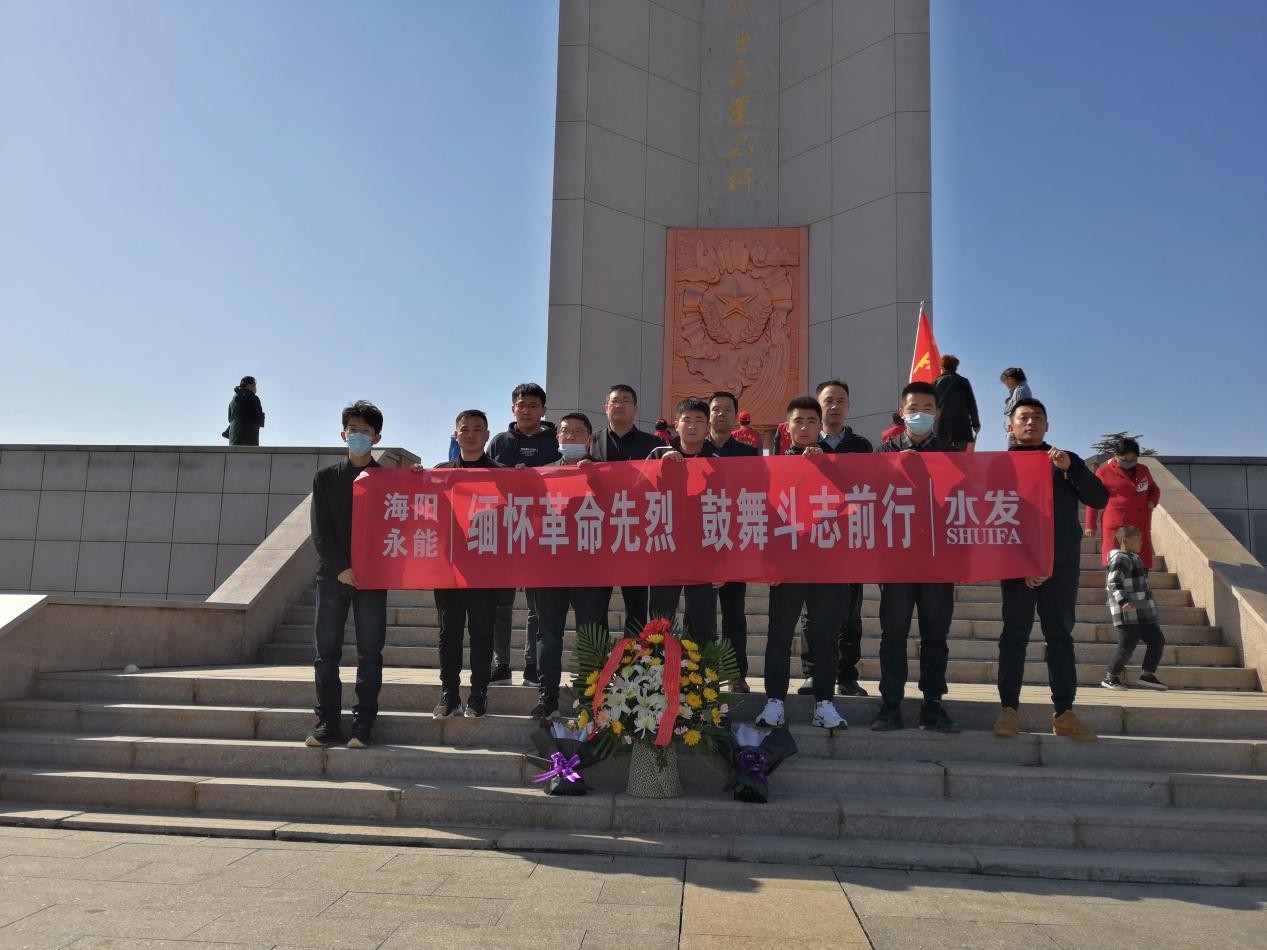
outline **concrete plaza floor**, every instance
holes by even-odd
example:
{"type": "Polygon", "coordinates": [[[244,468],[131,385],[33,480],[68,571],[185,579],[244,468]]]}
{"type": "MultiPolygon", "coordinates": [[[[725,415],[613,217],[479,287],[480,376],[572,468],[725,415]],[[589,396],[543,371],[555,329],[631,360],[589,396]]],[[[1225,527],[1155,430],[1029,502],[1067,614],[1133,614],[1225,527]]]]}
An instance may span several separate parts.
{"type": "Polygon", "coordinates": [[[980,948],[1260,948],[1267,945],[1267,889],[1100,884],[981,876],[644,858],[527,854],[0,827],[0,948],[75,948],[81,950],[232,948],[550,948],[554,950],[709,948],[980,948]]]}

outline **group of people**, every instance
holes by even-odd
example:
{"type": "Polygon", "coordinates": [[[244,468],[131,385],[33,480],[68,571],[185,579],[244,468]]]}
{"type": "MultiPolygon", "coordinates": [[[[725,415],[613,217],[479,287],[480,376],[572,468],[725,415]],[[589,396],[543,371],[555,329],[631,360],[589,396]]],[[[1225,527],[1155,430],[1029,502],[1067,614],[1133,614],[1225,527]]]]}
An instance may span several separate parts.
{"type": "MultiPolygon", "coordinates": [[[[1141,638],[1148,645],[1140,684],[1164,689],[1155,675],[1163,641],[1146,575],[1151,562],[1146,514],[1157,501],[1156,488],[1131,442],[1094,475],[1078,455],[1047,443],[1048,418],[1045,404],[1029,395],[1008,400],[1009,451],[1043,452],[1050,461],[1053,485],[1054,553],[1051,575],[1002,580],[1002,631],[999,641],[997,737],[1015,737],[1028,641],[1037,615],[1045,643],[1055,734],[1089,742],[1097,737],[1072,711],[1078,685],[1073,638],[1083,532],[1078,505],[1089,510],[1088,535],[1095,529],[1095,513],[1109,506],[1103,521],[1109,602],[1119,629],[1119,647],[1102,685],[1120,689],[1122,668],[1141,638]]],[[[546,392],[533,382],[512,390],[510,427],[492,437],[486,412],[466,409],[454,419],[458,455],[435,468],[576,466],[649,460],[673,465],[687,459],[756,456],[760,449],[734,436],[740,417],[738,397],[727,391],[679,402],[668,441],[637,427],[638,396],[629,384],[612,384],[604,400],[605,426],[598,429],[584,412],[568,412],[554,424],[546,421],[546,392]]],[[[363,469],[376,465],[371,450],[382,437],[383,413],[369,402],[356,402],[341,414],[348,459],[318,472],[313,483],[312,530],[319,557],[315,630],[316,721],[306,744],[320,746],[342,741],[339,664],[347,615],[355,612],[358,664],[349,748],[369,746],[378,706],[386,628],[386,591],[361,589],[351,568],[352,482],[363,469]]],[[[792,644],[800,623],[805,694],[814,696],[812,725],[830,729],[847,725],[832,700],[835,694],[867,696],[859,681],[862,584],[842,583],[783,583],[771,586],[764,674],[765,703],[755,722],[772,728],[785,724],[792,644]]],[[[872,729],[903,729],[902,702],[908,678],[907,643],[915,611],[919,620],[919,729],[951,733],[960,731],[940,701],[947,693],[948,638],[956,602],[953,583],[881,584],[880,705],[872,729]]],[[[441,697],[433,716],[485,716],[490,684],[512,682],[511,632],[515,589],[464,588],[434,591],[439,620],[441,697]],[[470,678],[465,707],[459,693],[464,637],[470,644],[470,678]]],[[[577,627],[608,624],[612,587],[548,587],[524,591],[528,610],[522,684],[539,690],[533,718],[546,720],[559,710],[564,633],[570,609],[577,627]]],[[[651,617],[673,618],[684,604],[685,625],[697,641],[723,636],[734,648],[739,674],[730,691],[749,693],[744,582],[679,586],[621,586],[626,631],[634,633],[651,617]]],[[[784,455],[871,453],[872,444],[849,427],[850,391],[845,381],[831,378],[786,406],[784,455]]],[[[899,392],[901,429],[881,442],[877,452],[950,452],[964,449],[965,426],[944,424],[947,386],[912,381],[899,392]]],[[[976,407],[969,386],[957,405],[976,407]]],[[[975,438],[980,422],[968,415],[966,429],[975,438]]]]}

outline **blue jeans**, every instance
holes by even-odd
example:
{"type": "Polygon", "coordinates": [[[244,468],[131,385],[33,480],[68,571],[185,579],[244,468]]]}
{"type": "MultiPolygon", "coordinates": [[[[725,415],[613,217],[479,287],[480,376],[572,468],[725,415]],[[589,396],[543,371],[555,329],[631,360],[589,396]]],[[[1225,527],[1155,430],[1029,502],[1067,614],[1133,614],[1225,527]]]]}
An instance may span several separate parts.
{"type": "Polygon", "coordinates": [[[357,650],[356,702],[351,710],[357,722],[372,726],[378,713],[378,698],[382,683],[383,649],[386,637],[387,590],[359,590],[335,580],[318,579],[317,583],[316,612],[314,634],[316,657],[314,663],[317,701],[315,711],[321,722],[337,723],[342,710],[342,686],[339,669],[349,609],[354,613],[357,650]]]}

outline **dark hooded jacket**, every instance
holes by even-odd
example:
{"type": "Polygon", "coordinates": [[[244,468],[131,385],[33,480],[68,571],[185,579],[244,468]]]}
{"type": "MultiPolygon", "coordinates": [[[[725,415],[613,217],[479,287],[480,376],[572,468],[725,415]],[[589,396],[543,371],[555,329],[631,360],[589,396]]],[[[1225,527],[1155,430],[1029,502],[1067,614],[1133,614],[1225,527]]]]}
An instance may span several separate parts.
{"type": "Polygon", "coordinates": [[[260,399],[249,388],[238,386],[228,408],[228,423],[227,435],[230,445],[259,446],[259,430],[265,425],[265,416],[260,399]]]}
{"type": "Polygon", "coordinates": [[[488,448],[488,455],[504,466],[511,467],[521,464],[527,467],[538,467],[551,464],[562,456],[558,448],[556,427],[553,423],[543,420],[541,430],[533,436],[526,436],[519,431],[516,423],[512,422],[506,431],[498,433],[492,440],[488,448]]]}

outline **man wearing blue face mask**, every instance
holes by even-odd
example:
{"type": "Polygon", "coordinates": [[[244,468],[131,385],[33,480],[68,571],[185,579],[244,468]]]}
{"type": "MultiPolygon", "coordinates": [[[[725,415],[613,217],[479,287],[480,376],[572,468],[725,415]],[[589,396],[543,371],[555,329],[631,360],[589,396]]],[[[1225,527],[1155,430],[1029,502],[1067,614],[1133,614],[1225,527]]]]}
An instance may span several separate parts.
{"type": "Polygon", "coordinates": [[[357,647],[356,700],[348,748],[364,748],[370,745],[382,682],[383,652],[386,635],[386,590],[361,590],[350,564],[352,525],[352,485],[362,471],[379,465],[372,456],[372,446],[380,441],[384,416],[374,404],[362,400],[342,410],[342,437],[347,446],[348,459],[318,471],[314,479],[310,513],[312,534],[318,555],[316,614],[314,630],[317,722],[306,738],[306,745],[316,748],[341,741],[341,682],[339,671],[348,612],[354,612],[357,647]]]}
{"type": "MultiPolygon", "coordinates": [[[[914,609],[918,606],[920,641],[919,657],[920,671],[919,688],[925,699],[917,721],[920,729],[955,734],[960,729],[946,712],[940,701],[947,691],[948,636],[953,616],[955,585],[946,583],[889,583],[881,586],[880,619],[881,623],[880,666],[881,707],[872,725],[872,730],[889,731],[903,728],[901,705],[908,677],[907,644],[914,609]]],[[[955,446],[933,434],[938,414],[935,388],[927,382],[912,382],[902,389],[900,406],[905,429],[898,435],[883,443],[877,451],[884,453],[902,452],[913,453],[957,451],[955,446]]]]}
{"type": "MultiPolygon", "coordinates": [[[[530,714],[533,719],[545,720],[558,710],[562,667],[563,642],[569,606],[574,611],[576,628],[594,625],[607,631],[609,592],[606,587],[553,587],[536,589],[537,607],[539,618],[539,639],[536,656],[539,675],[539,701],[530,714]]],[[[543,468],[574,467],[590,459],[589,452],[592,441],[592,423],[585,413],[573,412],[561,417],[556,432],[560,458],[543,468]]]]}

